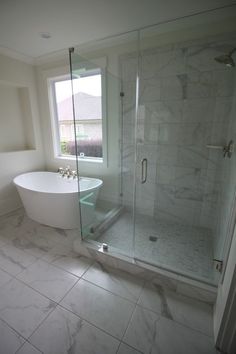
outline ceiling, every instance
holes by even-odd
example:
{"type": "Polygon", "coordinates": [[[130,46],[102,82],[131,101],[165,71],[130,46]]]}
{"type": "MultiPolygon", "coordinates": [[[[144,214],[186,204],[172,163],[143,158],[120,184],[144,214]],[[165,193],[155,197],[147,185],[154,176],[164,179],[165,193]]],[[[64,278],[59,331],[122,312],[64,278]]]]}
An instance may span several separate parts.
{"type": "MultiPolygon", "coordinates": [[[[0,48],[15,52],[31,59],[46,55],[69,47],[78,45],[93,40],[135,29],[149,25],[184,16],[232,4],[236,5],[236,1],[228,0],[113,0],[0,0],[0,48]],[[52,35],[50,39],[44,39],[40,37],[39,32],[48,32],[52,35]]],[[[236,7],[228,9],[231,12],[236,12],[236,7]]]]}

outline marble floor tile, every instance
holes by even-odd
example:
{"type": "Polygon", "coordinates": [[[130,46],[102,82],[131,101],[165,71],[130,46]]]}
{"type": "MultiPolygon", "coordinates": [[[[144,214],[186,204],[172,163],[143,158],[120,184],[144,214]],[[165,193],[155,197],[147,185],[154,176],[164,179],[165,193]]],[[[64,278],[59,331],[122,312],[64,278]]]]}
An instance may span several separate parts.
{"type": "Polygon", "coordinates": [[[126,333],[123,339],[124,342],[139,350],[145,354],[202,354],[216,354],[214,347],[213,339],[198,332],[183,326],[173,321],[146,309],[137,306],[134,315],[133,315],[126,333]]]}
{"type": "Polygon", "coordinates": [[[9,274],[4,271],[0,270],[0,287],[10,281],[12,278],[9,274]]]}
{"type": "Polygon", "coordinates": [[[13,275],[15,275],[21,272],[26,269],[29,265],[36,261],[35,257],[18,249],[11,245],[4,245],[0,250],[0,268],[1,268],[9,273],[13,275]]]}
{"type": "Polygon", "coordinates": [[[21,282],[15,279],[11,280],[11,281],[0,288],[0,318],[4,320],[10,326],[16,330],[19,333],[26,338],[28,338],[45,317],[55,308],[55,303],[41,295],[27,286],[21,282]]]}
{"type": "Polygon", "coordinates": [[[65,297],[60,304],[83,318],[114,336],[121,339],[124,333],[134,309],[135,305],[129,301],[111,293],[84,280],[80,279],[74,287],[65,297]]]}
{"type": "Polygon", "coordinates": [[[6,243],[7,242],[3,239],[1,239],[1,233],[0,236],[0,250],[2,246],[3,247],[6,243]]]}
{"type": "Polygon", "coordinates": [[[119,341],[83,320],[77,316],[66,310],[61,308],[58,306],[40,326],[30,338],[29,341],[42,351],[45,354],[101,354],[115,354],[119,345],[119,341]]]}
{"type": "Polygon", "coordinates": [[[69,272],[78,277],[81,277],[84,273],[91,265],[93,262],[93,260],[79,255],[74,253],[72,253],[65,256],[59,256],[50,264],[52,264],[69,272]]]}
{"type": "Polygon", "coordinates": [[[42,352],[37,349],[29,343],[28,342],[24,342],[26,343],[14,354],[42,354],[42,352]]]}
{"type": "Polygon", "coordinates": [[[137,302],[143,286],[144,281],[141,279],[133,276],[127,273],[108,267],[104,264],[99,263],[95,263],[95,264],[91,266],[83,276],[84,279],[106,289],[131,301],[137,302]]]}
{"type": "Polygon", "coordinates": [[[49,263],[51,263],[57,260],[58,258],[63,257],[69,256],[73,251],[73,247],[70,245],[66,245],[56,244],[41,257],[41,259],[49,263]]]}
{"type": "Polygon", "coordinates": [[[37,258],[42,258],[46,253],[47,255],[47,248],[37,246],[30,238],[26,238],[28,237],[24,235],[20,237],[16,237],[12,239],[8,240],[8,244],[9,243],[18,249],[30,254],[37,258]]]}
{"type": "Polygon", "coordinates": [[[181,324],[203,333],[209,336],[213,336],[212,320],[213,316],[213,310],[212,306],[206,303],[189,298],[171,291],[167,291],[161,285],[148,283],[144,288],[141,294],[139,299],[138,304],[146,308],[156,312],[160,314],[165,317],[175,321],[181,324]]]}
{"type": "Polygon", "coordinates": [[[22,337],[7,325],[7,324],[0,320],[0,353],[3,354],[15,354],[19,347],[23,346],[22,345],[25,341],[26,340],[22,337]]]}
{"type": "Polygon", "coordinates": [[[56,302],[59,302],[64,296],[74,285],[79,279],[73,275],[50,264],[41,260],[38,260],[24,271],[17,276],[17,278],[47,297],[56,302]]]}
{"type": "Polygon", "coordinates": [[[140,354],[141,352],[129,346],[124,343],[121,343],[121,344],[117,353],[118,354],[140,354]]]}

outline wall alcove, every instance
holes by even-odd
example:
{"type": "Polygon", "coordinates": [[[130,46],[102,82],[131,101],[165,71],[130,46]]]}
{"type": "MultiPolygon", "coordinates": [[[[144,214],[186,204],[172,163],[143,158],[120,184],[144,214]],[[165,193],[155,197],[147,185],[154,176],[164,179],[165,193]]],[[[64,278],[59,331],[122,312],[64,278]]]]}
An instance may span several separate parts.
{"type": "Polygon", "coordinates": [[[8,152],[30,150],[35,150],[35,139],[33,125],[31,105],[29,88],[10,83],[0,82],[0,152],[8,152]]]}

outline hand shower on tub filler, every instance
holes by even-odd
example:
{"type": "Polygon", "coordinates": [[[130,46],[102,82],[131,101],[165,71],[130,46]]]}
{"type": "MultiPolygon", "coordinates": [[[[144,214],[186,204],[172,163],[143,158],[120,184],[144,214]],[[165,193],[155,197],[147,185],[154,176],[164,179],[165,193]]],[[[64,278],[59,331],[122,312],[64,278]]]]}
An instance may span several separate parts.
{"type": "Polygon", "coordinates": [[[66,168],[60,167],[58,169],[58,171],[57,171],[62,178],[69,178],[67,179],[71,178],[76,179],[77,177],[77,173],[76,171],[71,169],[70,166],[66,166],[66,168]]]}

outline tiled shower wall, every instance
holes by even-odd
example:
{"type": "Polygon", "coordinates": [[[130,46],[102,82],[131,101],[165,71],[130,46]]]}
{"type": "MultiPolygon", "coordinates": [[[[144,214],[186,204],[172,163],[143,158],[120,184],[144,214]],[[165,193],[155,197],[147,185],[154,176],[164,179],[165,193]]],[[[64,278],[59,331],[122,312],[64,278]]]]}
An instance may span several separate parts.
{"type": "MultiPolygon", "coordinates": [[[[222,150],[208,150],[206,144],[223,145],[227,142],[227,134],[234,90],[234,81],[233,68],[228,68],[216,62],[214,58],[232,49],[236,44],[236,35],[227,36],[171,45],[163,47],[158,47],[142,51],[140,57],[140,75],[139,108],[137,135],[137,176],[136,203],[137,211],[154,217],[161,220],[174,221],[194,226],[200,226],[210,228],[215,231],[219,214],[219,206],[222,174],[219,173],[222,159],[222,150]],[[140,184],[140,162],[145,156],[148,160],[148,179],[146,184],[140,184]]],[[[135,86],[137,63],[137,54],[121,57],[121,69],[124,95],[123,104],[123,184],[124,204],[131,206],[133,197],[133,183],[135,120],[135,86]]]]}

